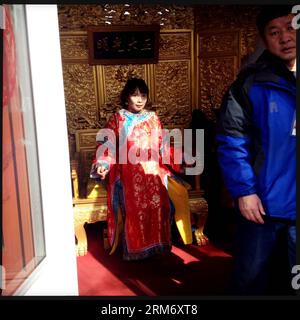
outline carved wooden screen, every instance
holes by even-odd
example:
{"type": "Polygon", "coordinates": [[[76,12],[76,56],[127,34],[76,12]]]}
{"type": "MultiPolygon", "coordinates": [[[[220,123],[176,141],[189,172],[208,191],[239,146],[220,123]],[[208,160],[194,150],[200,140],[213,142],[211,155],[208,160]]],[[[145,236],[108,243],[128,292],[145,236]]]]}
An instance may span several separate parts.
{"type": "Polygon", "coordinates": [[[202,32],[197,35],[197,52],[198,89],[198,95],[197,100],[200,109],[204,111],[209,118],[214,118],[214,110],[218,109],[220,105],[223,96],[229,86],[234,80],[239,69],[240,59],[240,32],[236,30],[225,31],[220,31],[202,32]]]}
{"type": "Polygon", "coordinates": [[[88,55],[87,32],[81,31],[61,32],[61,43],[66,104],[71,158],[75,150],[75,134],[77,130],[88,129],[94,129],[103,127],[109,117],[119,107],[119,95],[127,79],[132,76],[144,78],[148,85],[150,92],[151,108],[157,111],[164,125],[181,128],[187,126],[190,122],[192,109],[195,105],[194,64],[193,29],[180,29],[168,30],[160,30],[159,55],[159,60],[157,64],[104,65],[88,66],[88,55]]]}
{"type": "Polygon", "coordinates": [[[154,72],[153,77],[154,81],[155,103],[157,106],[157,112],[165,126],[179,128],[188,127],[191,120],[191,114],[194,107],[194,88],[193,84],[194,76],[194,62],[193,31],[188,29],[184,30],[165,30],[161,33],[159,63],[154,66],[154,72]]]}

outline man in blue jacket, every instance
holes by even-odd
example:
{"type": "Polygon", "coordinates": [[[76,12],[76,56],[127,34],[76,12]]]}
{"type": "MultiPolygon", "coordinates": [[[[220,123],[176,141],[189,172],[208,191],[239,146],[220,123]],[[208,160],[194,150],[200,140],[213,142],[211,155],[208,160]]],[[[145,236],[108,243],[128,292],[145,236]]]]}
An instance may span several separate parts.
{"type": "Polygon", "coordinates": [[[291,267],[296,264],[296,119],[296,33],[291,24],[294,16],[291,12],[291,6],[274,6],[265,6],[257,18],[257,26],[266,48],[255,64],[249,66],[241,72],[224,97],[220,111],[217,136],[219,161],[223,174],[226,187],[236,201],[240,213],[238,219],[232,293],[239,294],[264,294],[266,289],[268,266],[272,252],[279,239],[285,234],[287,242],[289,261],[291,267]]]}

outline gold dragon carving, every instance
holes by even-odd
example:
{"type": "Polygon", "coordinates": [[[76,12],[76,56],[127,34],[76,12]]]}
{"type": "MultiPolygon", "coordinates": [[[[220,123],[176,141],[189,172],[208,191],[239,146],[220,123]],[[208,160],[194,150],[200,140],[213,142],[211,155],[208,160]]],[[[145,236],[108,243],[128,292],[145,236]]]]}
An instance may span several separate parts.
{"type": "Polygon", "coordinates": [[[199,45],[198,72],[199,76],[198,91],[198,98],[199,108],[206,114],[209,119],[216,120],[216,112],[220,106],[223,95],[235,78],[243,61],[255,50],[257,41],[257,33],[255,25],[255,19],[259,9],[258,6],[224,5],[200,5],[195,7],[195,29],[198,36],[199,45]]]}
{"type": "Polygon", "coordinates": [[[101,25],[113,25],[115,24],[122,25],[158,24],[165,29],[193,29],[194,25],[194,12],[192,6],[162,5],[120,4],[104,4],[102,5],[59,5],[58,9],[59,25],[60,31],[85,31],[87,25],[92,25],[96,26],[101,25]]]}

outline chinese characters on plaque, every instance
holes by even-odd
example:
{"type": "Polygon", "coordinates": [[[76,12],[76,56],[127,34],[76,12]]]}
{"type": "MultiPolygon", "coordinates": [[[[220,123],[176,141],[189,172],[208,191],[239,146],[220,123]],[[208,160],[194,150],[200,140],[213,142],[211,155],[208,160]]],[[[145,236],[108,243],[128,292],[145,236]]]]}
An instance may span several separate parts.
{"type": "Polygon", "coordinates": [[[100,27],[92,27],[88,28],[89,54],[89,62],[91,65],[100,64],[106,64],[151,63],[157,63],[158,59],[159,35],[159,25],[148,25],[146,26],[115,26],[98,28],[100,27]]]}

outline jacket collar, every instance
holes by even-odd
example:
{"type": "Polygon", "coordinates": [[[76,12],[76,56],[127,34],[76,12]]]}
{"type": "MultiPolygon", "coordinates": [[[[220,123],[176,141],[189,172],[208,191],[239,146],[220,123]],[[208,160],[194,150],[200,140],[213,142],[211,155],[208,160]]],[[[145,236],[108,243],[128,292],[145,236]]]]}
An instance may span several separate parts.
{"type": "Polygon", "coordinates": [[[280,79],[278,78],[283,78],[290,83],[291,83],[296,86],[296,79],[292,71],[289,70],[281,59],[277,57],[272,54],[267,50],[265,50],[257,60],[256,63],[256,69],[262,71],[257,74],[256,80],[261,81],[274,81],[276,77],[277,79],[276,83],[280,79]],[[273,72],[273,77],[272,75],[273,72]],[[268,79],[265,78],[267,77],[268,79]]]}

